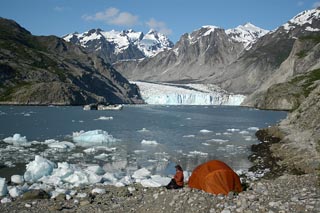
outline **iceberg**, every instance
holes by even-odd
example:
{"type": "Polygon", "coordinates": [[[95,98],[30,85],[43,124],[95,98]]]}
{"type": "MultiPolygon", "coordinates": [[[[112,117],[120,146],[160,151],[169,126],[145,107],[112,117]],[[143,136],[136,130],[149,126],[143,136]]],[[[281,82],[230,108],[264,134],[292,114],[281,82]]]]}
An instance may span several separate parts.
{"type": "Polygon", "coordinates": [[[11,178],[11,182],[17,184],[21,184],[25,181],[24,180],[23,176],[19,175],[12,175],[11,178]]]}
{"type": "Polygon", "coordinates": [[[7,186],[5,179],[6,178],[0,178],[0,197],[3,196],[4,196],[8,193],[7,186]]]}
{"type": "Polygon", "coordinates": [[[73,136],[73,141],[82,146],[94,146],[111,143],[118,141],[113,136],[108,134],[108,132],[101,130],[93,130],[91,131],[86,131],[88,132],[82,131],[78,132],[74,132],[72,138],[73,136]]]}
{"type": "Polygon", "coordinates": [[[24,173],[24,177],[25,181],[30,182],[35,182],[41,178],[41,177],[50,175],[52,172],[56,164],[38,155],[36,155],[35,158],[35,160],[31,162],[26,165],[26,172],[24,173]]]}
{"type": "Polygon", "coordinates": [[[134,81],[133,83],[139,87],[142,97],[147,104],[164,105],[238,105],[242,103],[246,96],[238,94],[233,94],[221,89],[217,86],[212,84],[178,84],[158,83],[154,83],[134,81]]]}
{"type": "Polygon", "coordinates": [[[141,143],[143,145],[158,145],[158,142],[153,140],[142,140],[141,143]]]}
{"type": "Polygon", "coordinates": [[[8,137],[3,139],[4,142],[6,143],[13,144],[15,146],[27,146],[32,144],[28,144],[28,142],[26,138],[26,136],[20,136],[22,135],[17,133],[12,136],[14,137],[8,137]]]}

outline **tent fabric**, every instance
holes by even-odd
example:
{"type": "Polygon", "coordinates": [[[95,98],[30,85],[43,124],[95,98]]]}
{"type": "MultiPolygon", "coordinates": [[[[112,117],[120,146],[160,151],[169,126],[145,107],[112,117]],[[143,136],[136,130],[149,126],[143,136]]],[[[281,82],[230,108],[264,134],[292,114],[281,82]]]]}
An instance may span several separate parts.
{"type": "Polygon", "coordinates": [[[188,183],[189,187],[198,189],[203,190],[210,193],[217,194],[223,194],[227,195],[231,191],[237,192],[241,192],[242,188],[239,176],[225,163],[218,160],[212,160],[200,165],[194,169],[188,183]]]}

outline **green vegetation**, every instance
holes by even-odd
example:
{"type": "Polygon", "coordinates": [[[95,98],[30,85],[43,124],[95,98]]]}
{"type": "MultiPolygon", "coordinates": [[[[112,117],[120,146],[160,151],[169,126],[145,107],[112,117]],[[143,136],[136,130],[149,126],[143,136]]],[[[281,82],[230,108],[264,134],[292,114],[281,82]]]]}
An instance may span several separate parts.
{"type": "Polygon", "coordinates": [[[2,87],[4,91],[4,92],[0,94],[0,101],[4,102],[7,101],[11,101],[12,99],[12,95],[18,91],[22,89],[20,88],[27,87],[25,88],[31,87],[32,84],[29,82],[21,82],[17,83],[15,86],[9,87],[2,87]]]}
{"type": "Polygon", "coordinates": [[[301,87],[303,91],[303,95],[306,97],[308,97],[310,93],[314,88],[313,84],[314,84],[315,81],[320,80],[320,69],[315,69],[317,70],[313,70],[305,74],[297,76],[290,81],[289,80],[289,84],[295,85],[301,87]]]}
{"type": "Polygon", "coordinates": [[[305,57],[306,55],[307,57],[307,51],[305,50],[303,50],[301,51],[296,54],[299,58],[300,59],[305,57]]]}
{"type": "Polygon", "coordinates": [[[299,38],[300,40],[305,41],[310,41],[310,40],[317,44],[320,43],[320,35],[318,34],[312,34],[310,35],[304,36],[299,38]]]}

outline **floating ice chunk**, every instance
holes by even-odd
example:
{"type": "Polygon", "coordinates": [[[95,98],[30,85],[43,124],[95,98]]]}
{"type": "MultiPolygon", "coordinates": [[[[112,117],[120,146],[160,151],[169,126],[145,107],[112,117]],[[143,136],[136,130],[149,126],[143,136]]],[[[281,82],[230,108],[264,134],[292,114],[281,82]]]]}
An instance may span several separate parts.
{"type": "Polygon", "coordinates": [[[138,132],[149,132],[151,131],[145,128],[140,129],[142,130],[138,130],[138,132]]]}
{"type": "Polygon", "coordinates": [[[22,194],[23,194],[22,188],[17,186],[13,186],[10,190],[9,188],[9,195],[13,198],[15,198],[21,195],[22,194]]]}
{"type": "Polygon", "coordinates": [[[107,183],[105,182],[112,184],[113,184],[118,181],[118,180],[113,173],[110,173],[109,172],[105,173],[102,177],[104,182],[107,183]]]}
{"type": "Polygon", "coordinates": [[[106,194],[106,190],[104,189],[99,188],[95,188],[90,192],[93,194],[106,194]]]}
{"type": "Polygon", "coordinates": [[[7,197],[3,197],[5,198],[1,199],[1,202],[2,204],[11,202],[13,201],[9,198],[7,197]]]}
{"type": "Polygon", "coordinates": [[[94,120],[113,120],[113,117],[112,116],[108,117],[104,116],[101,116],[98,118],[94,120]]]}
{"type": "Polygon", "coordinates": [[[28,142],[26,138],[26,136],[21,136],[21,135],[17,133],[12,136],[14,137],[8,137],[3,139],[4,142],[15,145],[16,146],[22,145],[20,146],[28,145],[27,142],[28,142]]]}
{"type": "Polygon", "coordinates": [[[24,181],[24,177],[20,175],[12,175],[11,178],[11,182],[18,184],[22,184],[24,181]]]}
{"type": "Polygon", "coordinates": [[[135,173],[131,176],[134,178],[137,179],[142,179],[146,178],[150,176],[151,172],[145,168],[142,168],[134,172],[135,173]]]}
{"type": "Polygon", "coordinates": [[[198,155],[202,156],[206,156],[209,154],[207,153],[206,153],[198,151],[191,151],[188,153],[192,156],[198,155]]]}
{"type": "Polygon", "coordinates": [[[80,170],[79,171],[75,171],[74,173],[69,176],[65,178],[64,177],[64,181],[65,181],[72,184],[77,187],[81,185],[84,185],[89,183],[89,179],[87,174],[84,172],[80,170]]]}
{"type": "Polygon", "coordinates": [[[200,133],[211,133],[213,131],[209,130],[204,129],[200,130],[200,133]]]}
{"type": "Polygon", "coordinates": [[[103,151],[114,152],[117,148],[114,147],[110,148],[103,146],[96,146],[98,147],[93,147],[83,150],[83,152],[85,152],[87,154],[95,153],[95,152],[103,150],[103,151]]]}
{"type": "Polygon", "coordinates": [[[60,142],[54,139],[48,139],[44,141],[44,144],[56,143],[60,142]]]}
{"type": "Polygon", "coordinates": [[[4,196],[8,193],[7,186],[6,181],[5,183],[5,178],[0,178],[0,196],[4,196]]]}
{"type": "Polygon", "coordinates": [[[39,179],[44,176],[50,175],[52,172],[55,165],[54,163],[38,155],[36,155],[35,158],[35,160],[31,162],[26,165],[26,172],[24,173],[24,177],[25,181],[30,182],[35,182],[39,179]]]}
{"type": "Polygon", "coordinates": [[[85,132],[84,131],[76,132],[73,133],[73,141],[83,146],[93,146],[98,145],[115,142],[118,140],[113,137],[113,136],[108,134],[108,132],[101,130],[94,130],[85,132]]]}
{"type": "Polygon", "coordinates": [[[202,145],[209,146],[211,145],[207,143],[202,143],[202,145]]]}
{"type": "Polygon", "coordinates": [[[60,178],[63,179],[69,176],[74,173],[75,170],[77,170],[77,167],[74,165],[70,164],[66,162],[59,162],[58,165],[58,167],[53,170],[51,177],[55,176],[60,178]]]}
{"type": "Polygon", "coordinates": [[[249,132],[244,130],[245,131],[240,131],[239,134],[251,134],[249,132]]]}
{"type": "Polygon", "coordinates": [[[250,136],[246,136],[244,137],[246,141],[252,141],[254,139],[250,136]]]}
{"type": "Polygon", "coordinates": [[[56,142],[50,143],[49,142],[48,147],[55,149],[59,149],[65,151],[69,151],[75,148],[75,145],[73,143],[65,141],[61,141],[63,142],[56,142]]]}
{"type": "Polygon", "coordinates": [[[249,127],[248,130],[251,131],[258,131],[260,129],[257,127],[249,127]]]}
{"type": "Polygon", "coordinates": [[[224,132],[223,135],[232,135],[232,133],[226,132],[224,132]]]}
{"type": "Polygon", "coordinates": [[[230,128],[232,129],[227,129],[228,132],[239,132],[240,130],[241,129],[230,128]]]}
{"type": "Polygon", "coordinates": [[[118,186],[123,186],[133,184],[134,181],[133,180],[130,176],[126,176],[121,179],[116,183],[115,182],[115,186],[120,187],[118,186]]]}
{"type": "Polygon", "coordinates": [[[187,138],[194,138],[196,136],[194,135],[185,135],[182,137],[187,138]]]}
{"type": "Polygon", "coordinates": [[[137,154],[148,152],[145,150],[134,150],[134,153],[137,154]]]}
{"type": "Polygon", "coordinates": [[[104,153],[99,154],[101,155],[94,156],[95,159],[104,160],[106,160],[112,156],[112,155],[104,153]]]}
{"type": "Polygon", "coordinates": [[[101,177],[103,176],[98,175],[95,173],[91,171],[85,171],[88,177],[88,180],[90,184],[101,183],[103,178],[101,177]]]}
{"type": "Polygon", "coordinates": [[[103,175],[105,172],[101,166],[97,165],[93,165],[89,166],[84,170],[92,172],[98,175],[103,175]]]}
{"type": "Polygon", "coordinates": [[[157,187],[164,186],[168,184],[170,182],[171,178],[165,177],[163,177],[159,175],[152,175],[150,179],[145,179],[140,182],[144,187],[157,187]]]}
{"type": "Polygon", "coordinates": [[[146,145],[158,145],[157,141],[151,140],[143,140],[142,139],[141,144],[146,145]]]}
{"type": "Polygon", "coordinates": [[[219,139],[209,139],[211,140],[207,140],[207,142],[216,142],[221,144],[222,143],[229,142],[229,140],[219,139]]]}

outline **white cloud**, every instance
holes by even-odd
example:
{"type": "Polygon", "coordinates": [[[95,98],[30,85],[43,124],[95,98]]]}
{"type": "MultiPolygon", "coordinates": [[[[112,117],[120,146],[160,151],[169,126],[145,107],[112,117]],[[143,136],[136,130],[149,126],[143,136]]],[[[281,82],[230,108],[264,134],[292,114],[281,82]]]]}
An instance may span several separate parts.
{"type": "Polygon", "coordinates": [[[57,6],[53,8],[54,11],[59,12],[63,12],[65,9],[66,8],[59,6],[57,6]]]}
{"type": "Polygon", "coordinates": [[[300,7],[304,5],[304,1],[298,1],[297,3],[297,7],[298,6],[300,7]]]}
{"type": "Polygon", "coordinates": [[[150,28],[154,29],[166,35],[170,35],[172,32],[172,30],[168,28],[164,22],[158,21],[153,18],[151,18],[147,23],[146,21],[146,25],[150,28]]]}
{"type": "Polygon", "coordinates": [[[111,7],[102,12],[97,12],[96,14],[92,15],[83,15],[82,18],[88,21],[102,21],[106,23],[111,25],[128,26],[133,26],[137,24],[138,24],[138,16],[132,14],[128,12],[121,12],[119,9],[111,7]]]}
{"type": "Polygon", "coordinates": [[[314,9],[315,8],[316,8],[320,7],[320,1],[316,2],[313,4],[314,9]]]}

